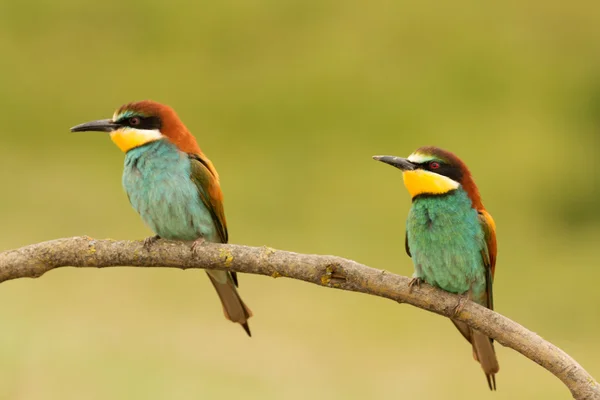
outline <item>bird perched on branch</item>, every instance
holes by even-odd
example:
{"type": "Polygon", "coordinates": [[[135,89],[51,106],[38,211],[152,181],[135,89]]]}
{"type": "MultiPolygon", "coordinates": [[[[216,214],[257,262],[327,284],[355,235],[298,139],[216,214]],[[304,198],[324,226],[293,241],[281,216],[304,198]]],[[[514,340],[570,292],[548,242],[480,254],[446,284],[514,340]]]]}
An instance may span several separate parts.
{"type": "MultiPolygon", "coordinates": [[[[192,242],[192,251],[198,251],[203,241],[227,243],[228,235],[223,205],[223,197],[216,169],[197,144],[196,140],[179,118],[172,108],[152,101],[140,101],[121,106],[114,114],[112,118],[84,123],[71,128],[72,132],[96,131],[107,132],[114,143],[126,154],[122,182],[131,204],[156,235],[145,240],[146,248],[160,238],[192,242]]],[[[226,318],[241,325],[250,337],[248,320],[253,315],[240,297],[237,290],[238,283],[236,273],[217,270],[206,270],[208,275],[220,298],[226,318]]]]}
{"type": "MultiPolygon", "coordinates": [[[[412,259],[415,270],[410,288],[422,281],[452,293],[461,294],[483,306],[493,310],[493,284],[497,247],[494,221],[483,205],[480,194],[467,166],[453,153],[434,147],[423,147],[418,149],[407,158],[391,156],[373,156],[374,159],[396,167],[402,171],[404,183],[412,198],[412,205],[406,223],[405,250],[412,259]]],[[[500,370],[492,340],[463,322],[451,319],[463,336],[472,344],[473,356],[480,364],[486,376],[489,388],[496,390],[495,374],[500,370]]],[[[461,300],[456,309],[456,315],[460,312],[465,303],[461,300]]]]}

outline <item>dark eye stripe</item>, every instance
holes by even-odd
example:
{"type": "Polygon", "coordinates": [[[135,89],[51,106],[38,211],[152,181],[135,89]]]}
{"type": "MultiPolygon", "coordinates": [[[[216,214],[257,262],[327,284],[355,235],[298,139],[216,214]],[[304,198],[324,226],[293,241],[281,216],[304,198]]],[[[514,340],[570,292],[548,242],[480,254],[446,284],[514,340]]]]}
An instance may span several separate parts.
{"type": "Polygon", "coordinates": [[[426,162],[416,164],[417,168],[433,172],[437,174],[445,176],[455,181],[460,183],[462,179],[462,173],[459,167],[437,160],[432,161],[431,160],[426,162]],[[439,164],[439,167],[435,168],[431,168],[430,163],[435,162],[439,164]]]}
{"type": "Polygon", "coordinates": [[[159,117],[155,116],[151,116],[145,117],[147,116],[134,115],[120,120],[117,122],[125,126],[128,126],[137,129],[155,130],[160,130],[162,126],[162,123],[159,117]],[[139,123],[135,125],[131,124],[131,120],[136,118],[139,119],[139,123]]]}

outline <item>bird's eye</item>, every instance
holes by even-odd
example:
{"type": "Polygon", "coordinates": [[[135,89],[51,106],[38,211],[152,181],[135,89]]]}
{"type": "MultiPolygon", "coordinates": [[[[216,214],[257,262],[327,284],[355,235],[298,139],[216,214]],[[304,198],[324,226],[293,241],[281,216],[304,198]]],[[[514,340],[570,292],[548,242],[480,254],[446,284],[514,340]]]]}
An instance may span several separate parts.
{"type": "Polygon", "coordinates": [[[441,166],[440,165],[438,162],[434,161],[430,162],[429,165],[430,169],[437,169],[441,166]]]}
{"type": "Polygon", "coordinates": [[[132,126],[137,126],[139,125],[141,121],[139,117],[131,117],[129,120],[129,124],[132,126]]]}

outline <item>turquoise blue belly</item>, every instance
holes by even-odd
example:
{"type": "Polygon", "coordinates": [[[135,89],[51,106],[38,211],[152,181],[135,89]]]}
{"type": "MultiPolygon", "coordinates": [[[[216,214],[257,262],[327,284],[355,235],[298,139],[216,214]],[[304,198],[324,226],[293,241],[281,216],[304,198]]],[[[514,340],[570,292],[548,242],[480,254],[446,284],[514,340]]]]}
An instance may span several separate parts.
{"type": "Polygon", "coordinates": [[[460,188],[444,196],[421,197],[414,200],[407,221],[408,242],[415,269],[415,275],[432,285],[453,293],[464,293],[471,290],[473,299],[478,302],[485,302],[486,277],[481,252],[485,247],[484,233],[480,224],[477,211],[472,208],[472,204],[465,191],[460,188]]]}
{"type": "Polygon", "coordinates": [[[157,234],[165,239],[180,240],[193,240],[202,237],[209,241],[216,241],[218,237],[211,214],[201,201],[197,188],[190,178],[190,162],[187,155],[179,150],[169,142],[163,139],[131,150],[126,155],[123,177],[123,185],[132,205],[149,227],[157,234]]]}

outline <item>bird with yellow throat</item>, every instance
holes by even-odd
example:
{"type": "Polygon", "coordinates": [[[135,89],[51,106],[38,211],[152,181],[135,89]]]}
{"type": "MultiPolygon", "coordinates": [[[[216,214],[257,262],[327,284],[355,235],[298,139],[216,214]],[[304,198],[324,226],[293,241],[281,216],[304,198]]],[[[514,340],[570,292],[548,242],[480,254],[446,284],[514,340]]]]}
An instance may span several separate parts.
{"type": "MultiPolygon", "coordinates": [[[[478,189],[465,163],[452,153],[436,147],[420,147],[407,158],[391,156],[373,156],[374,159],[396,167],[402,171],[404,183],[412,198],[412,203],[406,223],[405,248],[414,265],[415,270],[411,286],[422,281],[452,293],[464,295],[481,305],[493,310],[493,285],[497,248],[494,220],[485,209],[478,189]]],[[[474,359],[479,362],[484,372],[490,389],[496,390],[495,374],[500,370],[492,339],[473,329],[463,322],[451,319],[463,336],[471,343],[474,359]]]]}
{"type": "MultiPolygon", "coordinates": [[[[108,133],[113,142],[126,154],[122,182],[131,204],[148,226],[155,232],[156,236],[146,239],[145,244],[149,246],[160,238],[190,242],[194,251],[204,241],[227,243],[228,234],[218,173],[212,163],[201,150],[194,137],[182,122],[172,108],[152,101],[140,101],[121,106],[110,119],[92,121],[70,128],[74,132],[95,131],[108,133]]],[[[207,270],[208,275],[221,301],[226,318],[241,325],[250,337],[248,321],[252,314],[237,292],[238,280],[235,272],[207,270]]]]}

